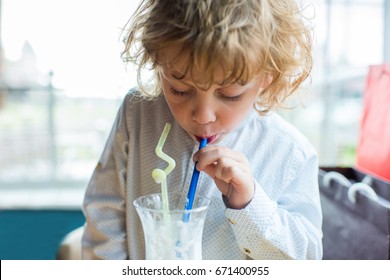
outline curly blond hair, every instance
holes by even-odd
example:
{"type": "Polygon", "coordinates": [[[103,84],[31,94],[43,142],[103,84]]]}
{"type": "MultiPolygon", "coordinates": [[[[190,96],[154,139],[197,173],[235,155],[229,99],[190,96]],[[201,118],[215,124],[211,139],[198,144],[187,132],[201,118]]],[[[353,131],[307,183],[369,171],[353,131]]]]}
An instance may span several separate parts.
{"type": "Polygon", "coordinates": [[[206,79],[209,85],[215,83],[215,74],[217,69],[222,70],[224,79],[221,84],[237,83],[245,83],[256,76],[261,75],[271,78],[271,82],[259,95],[256,101],[255,108],[261,113],[265,113],[277,106],[282,104],[285,99],[294,92],[309,75],[312,67],[312,42],[311,31],[297,1],[293,0],[142,0],[139,6],[125,28],[125,45],[122,55],[124,61],[133,63],[138,67],[137,74],[138,85],[145,96],[154,97],[161,93],[161,85],[159,79],[154,79],[154,83],[145,82],[142,78],[143,69],[153,70],[154,78],[158,76],[159,66],[169,67],[185,55],[188,62],[185,75],[189,73],[203,73],[203,77],[195,77],[201,81],[206,79]],[[162,51],[175,46],[181,46],[181,50],[176,57],[169,61],[162,59],[162,51]]]}

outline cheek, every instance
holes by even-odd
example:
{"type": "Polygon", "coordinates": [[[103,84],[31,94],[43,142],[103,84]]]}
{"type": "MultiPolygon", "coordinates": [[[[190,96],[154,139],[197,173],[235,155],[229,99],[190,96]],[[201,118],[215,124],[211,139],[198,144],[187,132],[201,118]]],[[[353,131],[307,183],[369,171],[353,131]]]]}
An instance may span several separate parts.
{"type": "Polygon", "coordinates": [[[228,109],[224,111],[224,113],[220,115],[220,119],[222,123],[226,126],[233,127],[243,121],[249,112],[249,111],[253,109],[253,103],[251,99],[246,102],[240,106],[233,106],[228,109]]]}
{"type": "Polygon", "coordinates": [[[166,96],[166,100],[171,111],[177,120],[182,120],[186,118],[186,114],[188,114],[187,112],[191,111],[190,110],[186,104],[182,102],[176,102],[168,97],[168,99],[166,96]]]}
{"type": "Polygon", "coordinates": [[[182,117],[184,114],[185,110],[183,110],[183,106],[178,105],[180,104],[171,103],[170,106],[172,113],[177,117],[182,117]]]}
{"type": "Polygon", "coordinates": [[[226,127],[233,127],[238,123],[242,121],[242,120],[245,116],[245,114],[242,114],[241,111],[233,110],[232,110],[228,112],[224,112],[224,113],[220,115],[219,119],[222,124],[226,127]]]}

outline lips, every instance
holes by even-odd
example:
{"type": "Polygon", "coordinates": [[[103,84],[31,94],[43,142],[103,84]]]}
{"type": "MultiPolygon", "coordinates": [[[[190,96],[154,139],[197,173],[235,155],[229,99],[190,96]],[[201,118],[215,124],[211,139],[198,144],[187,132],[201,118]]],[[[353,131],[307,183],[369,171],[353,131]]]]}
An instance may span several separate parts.
{"type": "Polygon", "coordinates": [[[202,137],[195,135],[196,140],[199,142],[203,139],[207,138],[208,139],[207,143],[209,144],[213,142],[217,137],[217,135],[208,136],[206,137],[202,137]]]}

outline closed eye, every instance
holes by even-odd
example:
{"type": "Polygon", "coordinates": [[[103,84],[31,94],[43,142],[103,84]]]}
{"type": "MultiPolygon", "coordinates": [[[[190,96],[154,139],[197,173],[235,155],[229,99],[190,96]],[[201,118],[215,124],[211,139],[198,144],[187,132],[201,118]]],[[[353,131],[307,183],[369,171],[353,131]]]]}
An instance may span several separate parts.
{"type": "Polygon", "coordinates": [[[227,101],[240,101],[242,96],[241,94],[236,96],[228,96],[221,93],[220,96],[223,99],[227,101]]]}
{"type": "Polygon", "coordinates": [[[187,95],[191,93],[191,91],[179,91],[173,88],[171,88],[170,91],[173,95],[179,96],[183,96],[187,95]]]}
{"type": "MultiPolygon", "coordinates": [[[[235,96],[228,96],[222,93],[219,94],[219,95],[221,99],[228,101],[240,101],[242,97],[242,94],[235,96]]],[[[180,91],[173,88],[170,88],[170,92],[174,95],[183,97],[191,94],[193,92],[191,91],[180,91]]]]}

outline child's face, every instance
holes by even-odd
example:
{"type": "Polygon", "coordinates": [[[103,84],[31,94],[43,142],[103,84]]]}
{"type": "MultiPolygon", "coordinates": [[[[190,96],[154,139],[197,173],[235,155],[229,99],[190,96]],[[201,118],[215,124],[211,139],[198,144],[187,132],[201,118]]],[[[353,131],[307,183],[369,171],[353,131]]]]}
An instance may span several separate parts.
{"type": "Polygon", "coordinates": [[[245,85],[236,83],[223,86],[216,84],[211,85],[208,89],[201,89],[194,83],[192,79],[186,77],[179,79],[182,76],[179,68],[173,70],[162,67],[160,77],[164,95],[172,113],[179,124],[192,138],[200,141],[200,138],[208,138],[208,143],[216,143],[220,140],[228,133],[238,126],[252,108],[257,96],[262,89],[262,79],[259,77],[253,79],[245,85]]]}

